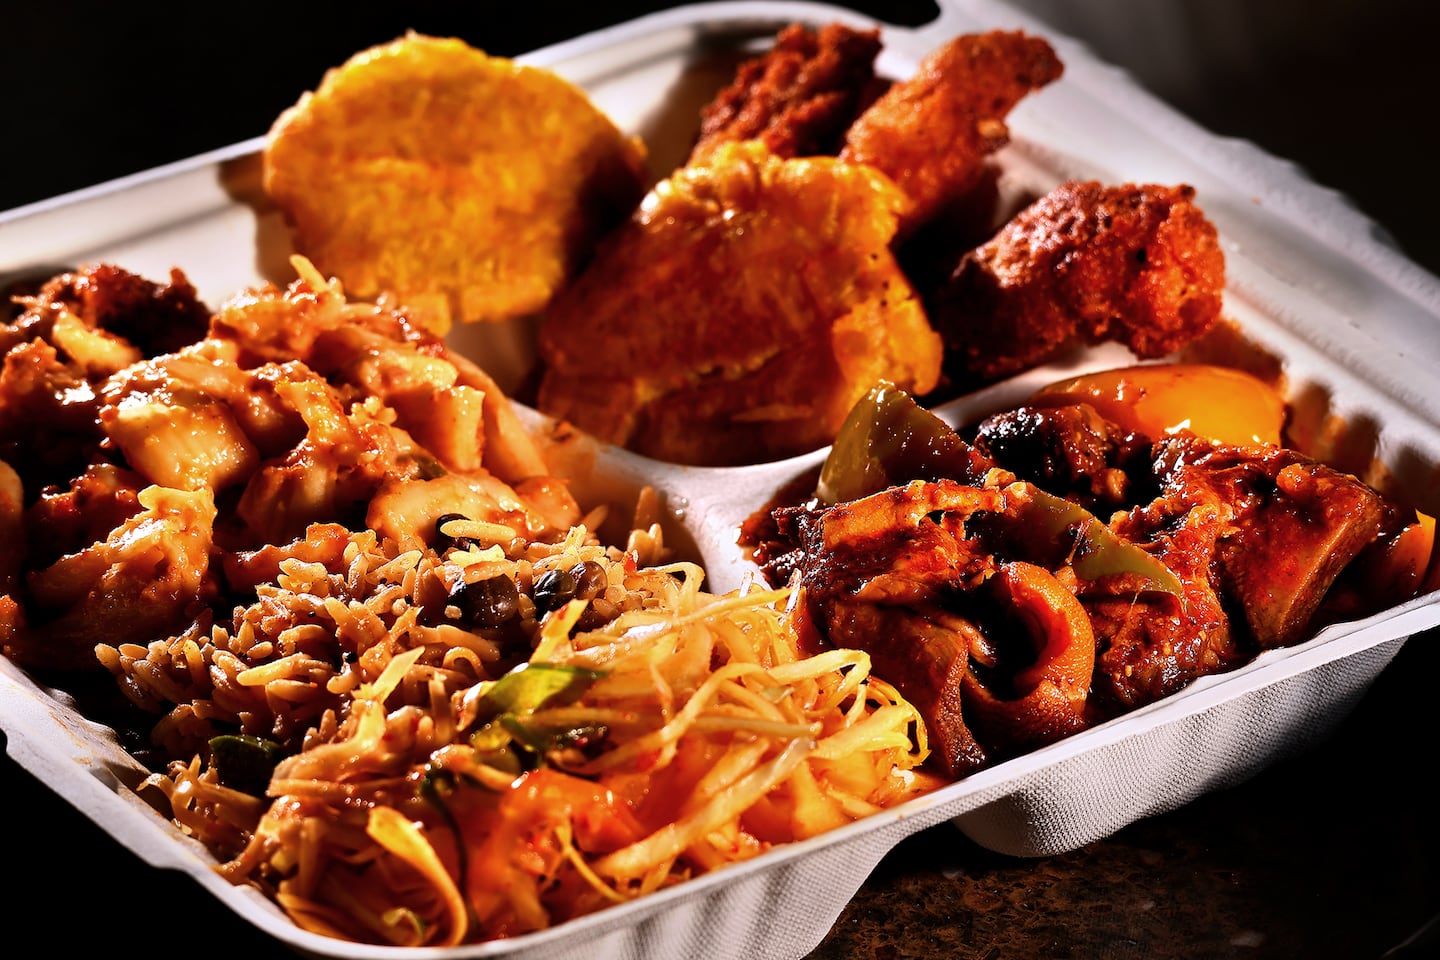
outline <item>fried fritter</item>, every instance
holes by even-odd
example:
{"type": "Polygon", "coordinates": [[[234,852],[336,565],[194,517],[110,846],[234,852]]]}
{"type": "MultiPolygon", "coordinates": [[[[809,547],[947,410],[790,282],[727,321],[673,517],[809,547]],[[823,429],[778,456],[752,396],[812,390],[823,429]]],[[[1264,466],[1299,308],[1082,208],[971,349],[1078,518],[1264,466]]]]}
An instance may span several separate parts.
{"type": "Polygon", "coordinates": [[[736,464],[784,457],[829,444],[852,405],[880,378],[922,394],[932,389],[938,378],[942,346],[889,247],[906,200],[892,181],[868,167],[827,158],[777,159],[757,140],[719,145],[704,163],[685,167],[655,188],[628,222],[603,242],[590,266],[556,301],[542,321],[538,346],[545,370],[538,394],[538,407],[601,438],[653,457],[692,464],[736,464]]]}
{"type": "Polygon", "coordinates": [[[802,24],[792,24],[780,30],[771,49],[739,65],[731,83],[702,108],[700,134],[690,158],[697,161],[718,144],[748,139],[762,139],[773,154],[786,158],[837,154],[844,132],[883,85],[874,73],[874,61],[881,48],[878,30],[858,30],[837,22],[814,29],[802,24]]]}
{"type": "Polygon", "coordinates": [[[324,273],[338,278],[352,295],[367,297],[388,293],[430,317],[442,332],[455,316],[464,321],[501,321],[537,313],[573,274],[597,237],[627,216],[644,191],[644,149],[624,134],[576,87],[554,73],[485,54],[460,41],[412,34],[364,51],[327,73],[321,84],[275,120],[263,150],[264,188],[294,228],[296,247],[324,273]]]}
{"type": "Polygon", "coordinates": [[[1061,77],[1064,68],[1048,41],[1019,32],[996,31],[958,36],[926,56],[914,76],[893,85],[849,127],[839,157],[849,162],[867,163],[887,173],[907,194],[915,205],[902,226],[902,234],[927,221],[982,180],[986,158],[1010,140],[1005,118],[1023,97],[1061,77]]]}
{"type": "Polygon", "coordinates": [[[1158,359],[1208,331],[1220,315],[1226,268],[1216,229],[1195,203],[1191,185],[1105,185],[1098,182],[1067,181],[1017,215],[992,240],[963,256],[947,284],[928,303],[930,317],[946,343],[946,373],[955,387],[964,389],[1005,377],[1045,361],[1075,345],[1120,341],[1140,358],[1158,359]]]}

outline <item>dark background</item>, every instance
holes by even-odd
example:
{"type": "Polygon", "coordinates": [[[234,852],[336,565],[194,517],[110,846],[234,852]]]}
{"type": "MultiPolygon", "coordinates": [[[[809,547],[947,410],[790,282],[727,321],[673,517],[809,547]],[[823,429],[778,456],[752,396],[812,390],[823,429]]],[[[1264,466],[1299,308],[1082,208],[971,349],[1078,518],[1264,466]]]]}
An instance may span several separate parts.
{"type": "MultiPolygon", "coordinates": [[[[1065,855],[1031,861],[991,855],[944,826],[914,836],[885,859],[812,959],[1227,957],[1255,960],[1394,960],[1411,937],[1421,940],[1404,957],[1435,956],[1435,938],[1421,932],[1440,911],[1440,823],[1433,798],[1434,682],[1440,671],[1440,637],[1434,631],[1412,639],[1333,738],[1253,779],[1065,855]]],[[[658,3],[404,3],[373,10],[354,5],[259,2],[243,5],[12,3],[0,17],[0,211],[261,135],[280,112],[350,54],[410,30],[459,36],[492,54],[510,56],[665,6],[658,3]]],[[[1440,274],[1433,128],[1440,85],[1430,52],[1440,26],[1440,3],[1410,0],[1016,0],[1090,46],[1212,131],[1253,141],[1350,197],[1422,265],[1440,274]]],[[[45,945],[81,955],[160,941],[217,956],[276,954],[274,943],[222,909],[190,879],[150,870],[6,757],[0,757],[0,818],[6,825],[10,929],[39,931],[45,945]]],[[[927,22],[933,4],[902,1],[845,4],[902,25],[927,22]]]]}

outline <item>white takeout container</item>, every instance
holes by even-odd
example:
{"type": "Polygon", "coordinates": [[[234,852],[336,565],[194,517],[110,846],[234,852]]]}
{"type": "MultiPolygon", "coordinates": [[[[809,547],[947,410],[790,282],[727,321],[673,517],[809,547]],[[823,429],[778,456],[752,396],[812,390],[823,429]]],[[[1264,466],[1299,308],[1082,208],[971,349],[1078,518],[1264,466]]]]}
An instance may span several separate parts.
{"type": "MultiPolygon", "coordinates": [[[[290,948],[316,957],[411,958],[798,957],[818,944],[875,864],[904,837],[947,820],[988,848],[1015,855],[1046,855],[1069,850],[1240,779],[1331,731],[1410,635],[1440,624],[1440,594],[1431,593],[1359,622],[1336,625],[1298,647],[1270,652],[1240,670],[1204,679],[1170,698],[842,829],[541,933],[456,949],[406,949],[350,944],[301,931],[255,890],[232,886],[213,871],[213,859],[132,792],[145,773],[106,729],[79,716],[68,695],[42,687],[8,662],[0,662],[0,719],[10,755],[144,861],[188,874],[225,906],[290,948]]],[[[916,29],[884,26],[880,72],[907,77],[925,54],[958,33],[1018,27],[1050,37],[1065,65],[1064,78],[1023,101],[1009,117],[1013,141],[1002,155],[1007,178],[1039,192],[1072,175],[1117,182],[1190,183],[1219,230],[1227,257],[1226,311],[1256,350],[1280,359],[1303,434],[1324,438],[1338,422],[1366,440],[1364,456],[1382,465],[1392,490],[1430,513],[1440,513],[1440,282],[1386,245],[1377,226],[1292,167],[1247,144],[1210,135],[1140,90],[1127,76],[1025,16],[992,0],[951,0],[934,22],[916,29]]],[[[0,215],[0,281],[104,260],[156,280],[180,267],[212,307],[249,285],[292,280],[285,230],[257,187],[259,139],[0,215]]],[[[789,22],[871,24],[850,10],[814,4],[722,2],[672,9],[521,57],[578,82],[622,128],[647,140],[658,176],[681,161],[704,98],[728,77],[726,51],[751,51],[789,22]]],[[[561,450],[582,499],[630,498],[645,484],[657,489],[670,519],[668,537],[705,563],[717,591],[738,585],[750,570],[736,542],[737,525],[789,479],[818,463],[824,451],[776,464],[732,469],[669,466],[582,439],[561,450]]],[[[947,405],[940,411],[955,424],[1018,400],[1040,384],[1075,371],[1132,362],[1124,351],[1103,348],[947,405]]],[[[456,341],[508,387],[523,373],[532,346],[524,324],[510,329],[464,329],[456,341]]],[[[522,411],[540,429],[545,418],[522,411]]]]}

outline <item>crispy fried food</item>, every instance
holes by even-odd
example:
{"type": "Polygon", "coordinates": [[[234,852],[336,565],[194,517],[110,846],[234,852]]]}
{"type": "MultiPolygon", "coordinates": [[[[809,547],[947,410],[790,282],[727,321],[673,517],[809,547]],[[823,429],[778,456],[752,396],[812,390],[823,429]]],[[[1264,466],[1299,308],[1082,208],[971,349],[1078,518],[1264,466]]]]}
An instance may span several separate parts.
{"type": "Polygon", "coordinates": [[[578,267],[596,237],[626,216],[644,191],[644,151],[639,142],[622,134],[578,89],[554,73],[484,54],[460,41],[412,34],[362,52],[326,74],[321,84],[276,119],[263,150],[264,189],[293,225],[297,249],[356,296],[395,295],[413,309],[424,310],[441,333],[455,316],[465,321],[500,321],[537,313],[578,267]]]}
{"type": "Polygon", "coordinates": [[[963,256],[947,284],[929,301],[930,316],[946,343],[946,373],[958,388],[971,387],[1019,372],[1080,343],[1122,342],[1140,358],[1157,358],[1172,352],[1208,330],[1220,316],[1224,283],[1224,258],[1214,226],[1195,203],[1193,187],[1067,181],[1017,215],[992,240],[963,256]]]}
{"type": "Polygon", "coordinates": [[[602,245],[590,267],[557,300],[540,325],[539,350],[545,370],[537,398],[540,409],[607,440],[657,458],[693,464],[738,464],[793,455],[831,442],[850,407],[880,378],[923,394],[934,387],[939,374],[941,344],[889,248],[905,198],[889,179],[870,168],[829,158],[778,159],[753,140],[718,146],[705,163],[684,168],[656,187],[634,216],[602,245]]]}
{"type": "Polygon", "coordinates": [[[700,133],[690,159],[695,162],[720,143],[759,138],[775,155],[787,158],[837,154],[844,132],[883,85],[875,76],[874,61],[881,48],[878,30],[858,30],[837,22],[814,29],[799,23],[782,28],[770,50],[740,65],[731,84],[722,90],[702,109],[700,133]]]}
{"type": "Polygon", "coordinates": [[[840,156],[845,161],[871,164],[893,178],[915,203],[900,232],[927,221],[982,180],[986,158],[1010,140],[1005,118],[1023,97],[1061,77],[1064,67],[1047,41],[1020,32],[992,31],[958,36],[926,57],[913,77],[893,85],[849,127],[840,156]]]}

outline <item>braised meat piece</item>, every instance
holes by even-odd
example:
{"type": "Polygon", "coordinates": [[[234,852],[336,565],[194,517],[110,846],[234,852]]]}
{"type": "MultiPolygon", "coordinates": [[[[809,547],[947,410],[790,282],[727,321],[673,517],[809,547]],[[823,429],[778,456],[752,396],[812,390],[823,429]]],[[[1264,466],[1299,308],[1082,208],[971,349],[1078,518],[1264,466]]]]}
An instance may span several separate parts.
{"type": "MultiPolygon", "coordinates": [[[[1012,410],[984,421],[970,456],[958,434],[941,444],[937,417],[916,417],[873,397],[865,431],[842,433],[821,478],[851,460],[841,479],[817,486],[846,491],[843,499],[821,497],[773,512],[777,541],[763,544],[767,571],[799,585],[810,619],[828,642],[869,651],[878,670],[923,712],[940,766],[953,777],[1054,740],[1176,692],[1201,677],[1239,667],[1264,649],[1299,643],[1327,621],[1326,601],[1339,579],[1372,557],[1379,562],[1415,517],[1355,478],[1275,444],[1227,444],[1186,433],[1152,440],[1124,430],[1084,404],[1012,410]],[[925,449],[941,451],[965,478],[906,481],[895,472],[910,460],[892,453],[911,444],[892,435],[908,427],[925,449]],[[980,477],[971,468],[991,463],[980,477]]],[[[1361,617],[1379,602],[1351,594],[1337,612],[1361,617]]]]}
{"type": "Polygon", "coordinates": [[[1229,446],[1188,436],[1157,442],[1154,467],[1160,491],[1156,498],[1119,517],[1112,525],[1118,535],[1147,548],[1185,583],[1185,608],[1179,618],[1162,616],[1124,595],[1083,594],[1100,642],[1095,681],[1097,695],[1128,709],[1173,693],[1198,677],[1238,666],[1261,650],[1298,643],[1321,625],[1316,613],[1340,573],[1381,536],[1389,508],[1384,498],[1356,479],[1284,448],[1229,446]]]}
{"type": "Polygon", "coordinates": [[[987,419],[978,431],[977,446],[1005,467],[1053,492],[1070,497],[1104,515],[1123,508],[1129,512],[1113,526],[1119,535],[1144,546],[1184,583],[1184,608],[1177,613],[1156,608],[1155,599],[1093,589],[1081,591],[1101,646],[1097,683],[1103,696],[1126,708],[1172,693],[1198,676],[1231,668],[1264,648],[1292,644],[1314,629],[1316,612],[1341,570],[1392,526],[1386,500],[1356,479],[1277,446],[1225,445],[1189,436],[1150,441],[1122,431],[1085,404],[1047,409],[1021,408],[987,419]]]}
{"type": "Polygon", "coordinates": [[[1233,624],[1229,599],[1223,596],[1213,578],[1212,564],[1220,543],[1228,531],[1229,509],[1222,503],[1211,501],[1192,505],[1175,502],[1167,523],[1150,531],[1151,537],[1141,542],[1155,560],[1171,571],[1180,585],[1178,605],[1171,597],[1136,592],[1123,580],[1093,585],[1078,595],[1089,615],[1097,644],[1093,689],[1097,708],[1112,716],[1175,692],[1202,676],[1240,666],[1255,650],[1245,642],[1242,625],[1233,624]]]}
{"type": "Polygon", "coordinates": [[[1120,540],[1089,512],[996,470],[981,484],[914,481],[823,509],[803,508],[776,511],[780,533],[798,545],[791,562],[813,620],[831,644],[869,651],[878,671],[921,711],[940,766],[952,777],[1070,734],[1114,713],[1112,704],[1092,701],[1092,677],[1100,644],[1085,603],[1086,596],[1125,597],[1175,622],[1184,587],[1170,570],[1134,545],[1120,540]]]}
{"type": "Polygon", "coordinates": [[[1005,225],[993,239],[966,254],[941,289],[930,297],[929,315],[946,343],[946,373],[958,388],[995,381],[1051,359],[1070,348],[1109,341],[1121,342],[1140,358],[1159,358],[1208,331],[1220,315],[1224,282],[1224,258],[1215,228],[1195,203],[1193,187],[1068,181],[1035,202],[1005,225]]]}
{"type": "Polygon", "coordinates": [[[1386,529],[1392,505],[1359,479],[1280,447],[1238,447],[1178,436],[1161,442],[1156,446],[1156,471],[1163,488],[1158,500],[1134,511],[1117,526],[1122,534],[1141,541],[1170,522],[1168,517],[1180,503],[1192,512],[1213,503],[1223,505],[1227,529],[1215,553],[1220,585],[1241,607],[1256,644],[1266,648],[1293,644],[1311,625],[1311,618],[1340,571],[1386,529]]]}
{"type": "Polygon", "coordinates": [[[1073,499],[1101,515],[1151,497],[1156,492],[1150,473],[1151,439],[1124,430],[1102,416],[1088,403],[1051,408],[1021,407],[989,417],[979,425],[974,442],[977,450],[1004,468],[1050,492],[1073,499]]]}
{"type": "Polygon", "coordinates": [[[859,30],[834,22],[815,29],[799,23],[782,28],[768,51],[739,65],[732,82],[701,109],[701,130],[690,161],[700,160],[718,144],[759,138],[773,154],[786,158],[837,154],[844,132],[882,84],[874,74],[874,61],[881,48],[878,30],[859,30]]]}
{"type": "Polygon", "coordinates": [[[964,536],[963,523],[974,511],[1001,508],[1000,494],[946,481],[936,484],[915,482],[816,513],[792,512],[780,519],[782,530],[800,542],[803,558],[799,579],[816,620],[832,645],[862,649],[870,653],[876,674],[890,681],[923,715],[933,753],[949,776],[959,776],[985,765],[989,758],[962,716],[961,689],[975,628],[952,610],[952,596],[993,572],[993,561],[964,536]]]}

